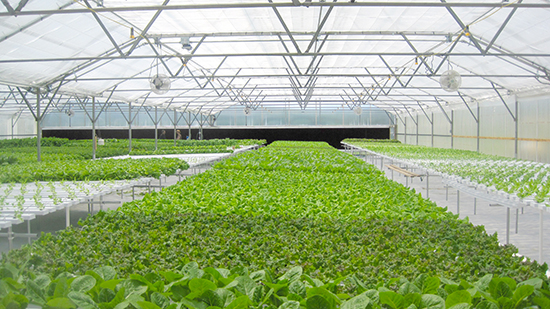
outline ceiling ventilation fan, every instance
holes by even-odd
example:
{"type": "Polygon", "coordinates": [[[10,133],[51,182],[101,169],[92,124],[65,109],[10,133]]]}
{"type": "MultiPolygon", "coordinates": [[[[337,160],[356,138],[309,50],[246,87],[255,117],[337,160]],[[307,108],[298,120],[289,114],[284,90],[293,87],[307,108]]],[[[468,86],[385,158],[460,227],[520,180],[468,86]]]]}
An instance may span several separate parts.
{"type": "Polygon", "coordinates": [[[461,84],[461,74],[456,71],[451,69],[451,70],[444,71],[440,77],[439,83],[440,83],[442,89],[448,92],[452,92],[456,91],[460,88],[461,84]]]}
{"type": "Polygon", "coordinates": [[[149,79],[151,90],[156,94],[157,94],[161,95],[166,93],[170,90],[171,84],[171,82],[168,76],[164,74],[157,74],[153,76],[149,79]]]}
{"type": "Polygon", "coordinates": [[[73,117],[75,114],[74,110],[70,109],[69,109],[64,113],[66,113],[68,117],[73,117]]]}
{"type": "Polygon", "coordinates": [[[360,115],[362,114],[362,110],[361,106],[356,106],[353,110],[356,115],[360,115]]]}
{"type": "Polygon", "coordinates": [[[250,116],[251,111],[252,110],[248,107],[245,107],[243,111],[244,114],[248,116],[249,114],[250,116]]]}

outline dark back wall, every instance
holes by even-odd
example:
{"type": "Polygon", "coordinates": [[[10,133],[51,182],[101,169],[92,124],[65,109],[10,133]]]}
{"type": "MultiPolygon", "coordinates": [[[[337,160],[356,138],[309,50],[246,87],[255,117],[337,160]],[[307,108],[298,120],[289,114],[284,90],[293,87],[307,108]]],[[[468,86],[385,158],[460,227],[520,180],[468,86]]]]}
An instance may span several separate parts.
{"type": "MultiPolygon", "coordinates": [[[[224,138],[239,139],[265,139],[269,143],[278,140],[313,141],[324,141],[336,148],[340,148],[340,143],[343,139],[348,138],[388,139],[390,134],[389,128],[328,128],[324,127],[316,128],[209,128],[203,128],[204,139],[224,138]]],[[[46,129],[42,131],[44,137],[57,137],[73,139],[90,139],[92,134],[90,129],[76,130],[50,130],[46,129]]],[[[114,129],[102,129],[97,131],[99,136],[103,138],[111,138],[128,139],[128,130],[114,129]]],[[[132,137],[137,139],[146,138],[155,139],[154,129],[132,129],[132,137]]],[[[174,129],[166,129],[166,139],[174,139],[174,129]]],[[[192,129],[191,138],[197,140],[199,129],[192,129]]],[[[188,128],[180,128],[183,138],[188,135],[188,128]]],[[[158,135],[160,136],[162,129],[159,129],[158,135]]]]}

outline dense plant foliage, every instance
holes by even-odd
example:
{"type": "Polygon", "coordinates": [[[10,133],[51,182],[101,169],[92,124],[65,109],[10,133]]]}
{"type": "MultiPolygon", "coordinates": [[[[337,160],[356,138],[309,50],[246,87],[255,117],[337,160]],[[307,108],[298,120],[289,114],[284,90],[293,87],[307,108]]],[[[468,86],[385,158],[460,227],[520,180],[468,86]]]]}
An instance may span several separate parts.
{"type": "Polygon", "coordinates": [[[190,166],[184,161],[179,159],[163,158],[157,159],[141,159],[137,162],[133,159],[115,159],[93,160],[72,160],[19,164],[15,164],[4,166],[0,166],[0,182],[5,183],[9,183],[13,182],[22,183],[40,181],[81,180],[99,180],[132,179],[145,176],[158,178],[161,174],[170,175],[174,174],[178,169],[185,170],[190,166]]]}
{"type": "Polygon", "coordinates": [[[29,302],[48,308],[137,308],[141,309],[214,308],[236,309],[240,308],[323,309],[367,309],[390,308],[398,309],[413,308],[450,309],[473,308],[535,308],[534,304],[546,309],[550,304],[549,294],[541,279],[530,279],[519,283],[510,278],[488,275],[476,281],[464,281],[456,282],[434,276],[421,275],[412,280],[392,280],[375,288],[366,288],[358,278],[338,278],[326,282],[307,276],[299,266],[293,267],[278,277],[268,270],[251,271],[241,266],[230,269],[207,267],[201,270],[196,262],[191,262],[169,271],[153,272],[141,275],[120,276],[110,265],[92,269],[80,276],[64,273],[56,277],[24,272],[7,264],[2,270],[4,276],[0,281],[1,308],[25,308],[29,302]],[[348,285],[358,286],[356,296],[343,292],[348,285]]]}
{"type": "Polygon", "coordinates": [[[499,246],[496,235],[487,236],[482,227],[475,227],[451,218],[439,220],[426,218],[413,221],[379,218],[346,220],[337,218],[296,218],[261,215],[256,216],[191,213],[177,215],[158,213],[147,215],[136,211],[128,213],[116,212],[102,213],[81,223],[82,229],[70,228],[55,235],[45,235],[30,247],[10,252],[7,258],[15,264],[25,264],[37,270],[51,273],[55,276],[65,271],[81,274],[92,268],[107,264],[113,266],[119,274],[126,276],[135,273],[144,274],[148,272],[169,270],[189,261],[195,261],[202,265],[231,268],[244,265],[253,270],[266,269],[279,277],[289,268],[299,264],[305,272],[322,280],[330,280],[342,275],[354,275],[369,286],[400,277],[412,279],[423,273],[442,276],[455,280],[474,280],[486,274],[496,273],[522,280],[540,275],[540,268],[536,264],[524,263],[522,257],[512,257],[518,251],[512,246],[499,246]]]}
{"type": "Polygon", "coordinates": [[[31,301],[44,307],[53,306],[96,308],[227,308],[362,308],[486,308],[525,308],[536,305],[542,308],[549,302],[547,267],[515,255],[517,251],[514,246],[499,246],[496,235],[488,236],[482,227],[476,227],[439,207],[419,194],[385,178],[376,168],[322,143],[311,144],[279,142],[258,151],[239,154],[200,175],[190,177],[174,186],[124,205],[118,211],[102,212],[81,222],[81,228],[70,228],[53,235],[44,235],[31,245],[2,256],[7,270],[0,273],[5,278],[9,277],[21,284],[17,285],[7,278],[3,284],[9,288],[4,297],[5,305],[31,301]],[[16,279],[15,272],[26,274],[24,278],[16,279]],[[196,262],[207,268],[200,271],[196,262]]]}
{"type": "MultiPolygon", "coordinates": [[[[41,157],[41,162],[37,164],[36,138],[22,139],[0,140],[0,183],[69,180],[95,180],[118,179],[130,179],[143,176],[157,177],[162,174],[171,175],[178,169],[187,169],[189,164],[173,159],[149,159],[137,162],[128,159],[120,161],[100,160],[92,161],[92,145],[90,140],[72,140],[57,138],[42,138],[41,157]]],[[[174,141],[164,140],[158,140],[156,152],[154,140],[137,139],[132,141],[133,155],[156,154],[218,153],[227,152],[232,152],[234,147],[239,147],[243,145],[251,145],[266,142],[262,140],[238,140],[224,139],[193,141],[192,140],[176,141],[177,146],[174,146],[174,141]]],[[[128,154],[129,140],[114,140],[107,140],[104,146],[97,146],[96,158],[103,158],[124,155],[128,154]]]]}
{"type": "Polygon", "coordinates": [[[356,146],[389,156],[406,160],[414,164],[446,174],[456,175],[474,182],[503,191],[510,194],[514,194],[521,198],[529,198],[541,203],[545,202],[550,203],[550,165],[541,163],[519,160],[484,154],[472,151],[435,148],[420,146],[400,144],[391,145],[380,143],[374,143],[357,140],[353,141],[343,140],[356,146]]]}

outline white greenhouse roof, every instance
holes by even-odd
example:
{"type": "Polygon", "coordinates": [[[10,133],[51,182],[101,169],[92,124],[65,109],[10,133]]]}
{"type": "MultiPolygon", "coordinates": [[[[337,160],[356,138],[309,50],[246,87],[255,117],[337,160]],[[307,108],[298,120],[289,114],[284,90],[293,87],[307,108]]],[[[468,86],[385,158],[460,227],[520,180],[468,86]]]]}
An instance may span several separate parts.
{"type": "Polygon", "coordinates": [[[444,103],[471,102],[498,95],[547,92],[550,88],[550,0],[493,1],[433,0],[411,1],[270,0],[2,0],[0,7],[0,88],[3,109],[13,104],[22,104],[38,90],[55,105],[70,100],[94,97],[99,102],[120,102],[213,114],[235,105],[256,109],[260,107],[275,109],[290,105],[298,109],[307,109],[310,102],[331,108],[373,105],[393,113],[435,107],[444,103]],[[439,81],[442,73],[451,69],[460,73],[462,84],[457,91],[443,91],[439,81]],[[164,95],[152,92],[149,80],[157,74],[165,75],[170,82],[170,88],[164,95]],[[187,39],[190,46],[184,48],[187,39]]]}

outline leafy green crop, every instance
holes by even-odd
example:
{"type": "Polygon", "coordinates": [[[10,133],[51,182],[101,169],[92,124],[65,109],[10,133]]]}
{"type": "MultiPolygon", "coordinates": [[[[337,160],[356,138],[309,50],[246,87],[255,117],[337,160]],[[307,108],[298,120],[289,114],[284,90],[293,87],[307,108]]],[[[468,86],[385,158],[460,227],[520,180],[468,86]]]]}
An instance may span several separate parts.
{"type": "Polygon", "coordinates": [[[355,139],[357,140],[343,140],[356,146],[389,156],[410,161],[412,163],[443,173],[459,176],[484,185],[515,195],[521,198],[530,198],[540,203],[550,202],[550,177],[546,176],[550,174],[550,166],[545,164],[483,154],[471,151],[435,148],[420,146],[401,144],[373,143],[355,139]]]}
{"type": "Polygon", "coordinates": [[[178,267],[171,271],[152,272],[142,275],[119,276],[113,268],[108,266],[95,268],[80,276],[64,273],[56,277],[24,272],[7,264],[2,270],[3,277],[0,281],[2,287],[0,308],[25,308],[29,302],[47,308],[137,308],[141,309],[214,308],[264,308],[269,309],[282,308],[330,309],[429,308],[439,309],[480,308],[548,308],[550,300],[546,285],[539,278],[518,282],[510,278],[488,275],[474,282],[463,281],[457,282],[433,276],[421,275],[413,280],[396,279],[372,289],[363,288],[361,281],[355,278],[336,278],[325,283],[304,274],[300,267],[293,267],[278,277],[268,270],[250,271],[245,267],[236,267],[231,269],[207,267],[201,270],[196,262],[191,262],[178,267]],[[359,293],[352,295],[341,291],[350,285],[360,286],[359,293]]]}
{"type": "Polygon", "coordinates": [[[137,212],[125,213],[114,211],[101,213],[82,222],[80,229],[70,228],[53,235],[45,235],[32,245],[9,253],[5,260],[15,264],[25,263],[27,267],[56,275],[66,271],[83,274],[90,269],[104,265],[111,265],[122,275],[170,270],[190,261],[196,261],[202,265],[229,268],[245,266],[253,270],[267,269],[276,275],[282,275],[288,268],[298,265],[308,274],[323,280],[353,274],[369,286],[398,277],[413,279],[420,274],[440,275],[455,280],[473,280],[494,272],[521,280],[542,275],[545,268],[513,255],[518,251],[513,246],[499,246],[496,235],[488,236],[483,229],[454,219],[436,220],[427,218],[413,221],[393,219],[362,219],[348,220],[332,218],[299,218],[268,216],[225,215],[202,213],[177,215],[156,213],[148,215],[137,212]]]}
{"type": "Polygon", "coordinates": [[[22,183],[38,181],[81,180],[97,180],[132,179],[142,177],[153,177],[158,178],[161,174],[170,175],[174,174],[177,169],[187,169],[189,166],[186,162],[179,159],[162,158],[160,159],[139,159],[139,161],[131,159],[123,159],[117,160],[113,159],[99,160],[74,160],[19,164],[0,166],[0,182],[5,183],[18,182],[22,183]]]}

